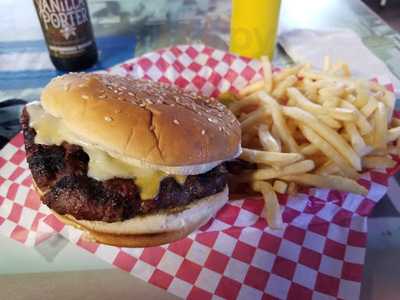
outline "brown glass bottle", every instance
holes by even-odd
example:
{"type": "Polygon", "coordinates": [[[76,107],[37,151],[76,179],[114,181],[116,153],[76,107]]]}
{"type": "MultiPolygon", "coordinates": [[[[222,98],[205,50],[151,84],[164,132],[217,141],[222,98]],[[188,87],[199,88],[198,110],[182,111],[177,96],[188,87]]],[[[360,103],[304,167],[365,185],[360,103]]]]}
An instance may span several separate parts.
{"type": "Polygon", "coordinates": [[[97,62],[98,57],[96,44],[94,38],[87,4],[85,0],[33,0],[38,15],[48,48],[51,60],[56,68],[63,71],[77,71],[91,67],[97,62]]]}

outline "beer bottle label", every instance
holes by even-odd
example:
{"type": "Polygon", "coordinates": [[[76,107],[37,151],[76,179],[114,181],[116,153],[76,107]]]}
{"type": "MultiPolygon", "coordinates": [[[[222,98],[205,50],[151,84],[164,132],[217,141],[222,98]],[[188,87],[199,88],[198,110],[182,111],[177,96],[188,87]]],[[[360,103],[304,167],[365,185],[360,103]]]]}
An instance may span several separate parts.
{"type": "Polygon", "coordinates": [[[50,53],[53,57],[69,57],[78,56],[94,43],[93,35],[86,0],[34,0],[37,12],[50,53]]]}

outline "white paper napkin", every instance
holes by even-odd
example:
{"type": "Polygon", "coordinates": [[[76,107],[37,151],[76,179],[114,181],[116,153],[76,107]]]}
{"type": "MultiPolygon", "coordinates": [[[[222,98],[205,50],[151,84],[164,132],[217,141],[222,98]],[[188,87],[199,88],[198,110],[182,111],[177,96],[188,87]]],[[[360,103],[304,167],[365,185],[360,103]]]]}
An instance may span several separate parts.
{"type": "Polygon", "coordinates": [[[280,34],[279,39],[280,43],[287,53],[294,61],[299,63],[304,62],[310,62],[314,67],[321,68],[323,63],[323,57],[327,55],[334,61],[343,61],[349,64],[351,70],[354,76],[368,79],[378,76],[384,78],[393,83],[395,87],[397,95],[400,95],[400,82],[398,78],[392,74],[385,64],[372,53],[363,43],[359,36],[354,32],[350,30],[343,30],[321,31],[302,29],[297,30],[291,30],[280,34]]]}

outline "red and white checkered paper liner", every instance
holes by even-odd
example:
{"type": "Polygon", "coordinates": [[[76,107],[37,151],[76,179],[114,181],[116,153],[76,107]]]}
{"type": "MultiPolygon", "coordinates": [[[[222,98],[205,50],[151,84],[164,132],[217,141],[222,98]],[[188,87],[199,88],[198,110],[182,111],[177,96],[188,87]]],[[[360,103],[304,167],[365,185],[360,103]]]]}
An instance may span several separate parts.
{"type": "MultiPolygon", "coordinates": [[[[142,249],[120,248],[86,242],[79,231],[61,223],[42,205],[32,188],[32,180],[26,164],[22,133],[19,133],[0,153],[0,233],[29,246],[33,246],[57,231],[67,239],[113,265],[182,298],[201,299],[358,299],[360,290],[366,243],[366,218],[375,204],[387,191],[388,177],[394,170],[375,170],[363,175],[360,183],[369,189],[367,197],[323,189],[305,189],[295,197],[279,196],[285,226],[283,230],[271,230],[260,216],[264,201],[251,199],[230,202],[206,225],[185,239],[165,246],[142,249]]],[[[186,89],[198,91],[203,94],[216,96],[219,92],[241,88],[249,82],[260,78],[260,61],[241,58],[225,52],[200,45],[191,45],[159,50],[128,61],[110,69],[111,73],[138,78],[144,78],[174,84],[186,89]]]]}

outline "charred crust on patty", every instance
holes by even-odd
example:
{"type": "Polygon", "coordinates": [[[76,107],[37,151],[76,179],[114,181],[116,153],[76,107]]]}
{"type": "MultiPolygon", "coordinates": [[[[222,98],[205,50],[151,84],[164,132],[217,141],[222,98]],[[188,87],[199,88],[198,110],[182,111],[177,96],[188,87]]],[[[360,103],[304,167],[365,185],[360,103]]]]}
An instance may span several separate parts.
{"type": "Polygon", "coordinates": [[[36,133],[34,129],[29,127],[29,116],[25,108],[20,116],[25,140],[25,147],[27,154],[27,159],[35,184],[45,193],[42,199],[43,203],[56,212],[62,215],[71,215],[79,220],[92,220],[110,222],[123,221],[141,215],[166,210],[173,212],[179,211],[184,206],[204,197],[223,191],[227,183],[227,172],[224,166],[220,165],[205,173],[198,175],[189,175],[183,184],[178,183],[173,177],[166,177],[161,181],[158,195],[153,199],[141,200],[139,190],[132,179],[116,178],[100,181],[87,176],[89,157],[81,147],[64,142],[60,146],[35,144],[34,139],[36,133]]]}
{"type": "Polygon", "coordinates": [[[135,185],[131,183],[132,180],[121,179],[109,180],[112,183],[101,182],[84,175],[78,176],[73,175],[63,177],[51,188],[50,192],[46,193],[43,198],[42,202],[55,211],[60,214],[68,214],[73,216],[77,219],[94,220],[101,220],[107,222],[114,222],[133,217],[140,204],[139,194],[135,185]],[[117,191],[114,187],[123,188],[117,191]]]}
{"type": "Polygon", "coordinates": [[[35,144],[34,140],[36,133],[34,129],[29,127],[29,116],[25,108],[24,108],[21,115],[21,120],[25,142],[25,148],[27,155],[27,161],[31,170],[31,172],[37,186],[44,191],[48,190],[57,180],[67,175],[83,175],[87,174],[89,157],[82,149],[80,146],[64,143],[60,146],[54,145],[49,145],[35,144]]]}

